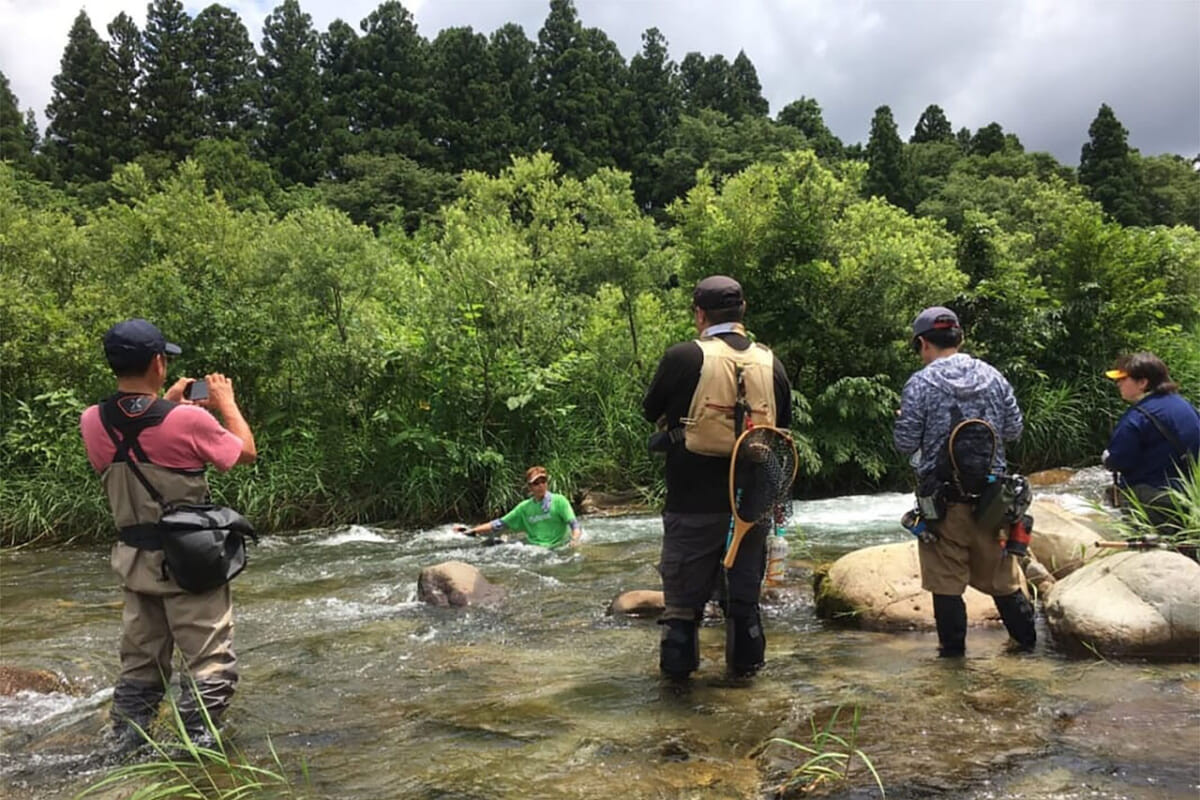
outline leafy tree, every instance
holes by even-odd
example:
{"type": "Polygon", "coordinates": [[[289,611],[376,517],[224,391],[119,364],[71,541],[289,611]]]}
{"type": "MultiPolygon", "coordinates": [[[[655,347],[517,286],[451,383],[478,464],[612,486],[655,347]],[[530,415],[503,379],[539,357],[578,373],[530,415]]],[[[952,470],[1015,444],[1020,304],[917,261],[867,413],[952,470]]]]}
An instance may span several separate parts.
{"type": "Polygon", "coordinates": [[[1139,191],[1137,167],[1127,141],[1127,132],[1108,105],[1103,103],[1089,128],[1089,141],[1083,145],[1078,173],[1080,183],[1086,187],[1089,193],[1112,218],[1124,225],[1145,225],[1149,220],[1139,191]]]}
{"type": "Polygon", "coordinates": [[[998,123],[993,122],[978,130],[971,139],[969,149],[970,155],[987,156],[1003,151],[1005,147],[1005,137],[1002,126],[998,123]]]}
{"type": "Polygon", "coordinates": [[[803,133],[807,144],[823,159],[837,159],[843,156],[843,143],[828,128],[824,122],[820,106],[816,100],[803,96],[782,108],[777,117],[778,123],[798,129],[803,133]]]}
{"type": "Polygon", "coordinates": [[[885,105],[877,108],[873,117],[866,152],[868,168],[863,185],[864,196],[880,196],[897,206],[906,207],[908,203],[903,164],[903,145],[899,137],[890,107],[885,105]]]}
{"type": "Polygon", "coordinates": [[[684,114],[671,132],[661,159],[653,163],[657,180],[651,195],[652,205],[666,207],[677,198],[681,198],[696,184],[698,171],[704,168],[708,179],[719,181],[744,169],[757,162],[773,163],[782,160],[786,152],[800,148],[803,144],[802,136],[795,128],[775,124],[763,117],[747,117],[735,122],[719,111],[705,109],[695,116],[684,114]]]}
{"type": "Polygon", "coordinates": [[[201,168],[206,183],[210,190],[219,193],[232,209],[268,211],[279,190],[272,169],[268,164],[254,159],[247,143],[239,139],[204,139],[197,143],[191,160],[201,168]]]}
{"type": "Polygon", "coordinates": [[[400,154],[378,155],[370,153],[358,153],[345,156],[341,162],[339,180],[324,180],[318,185],[328,204],[342,211],[355,222],[377,228],[386,223],[397,223],[411,232],[437,214],[439,208],[455,197],[455,178],[451,175],[421,166],[416,161],[400,154]]]}
{"type": "Polygon", "coordinates": [[[741,49],[727,72],[727,86],[724,94],[726,107],[719,109],[724,111],[733,119],[739,119],[745,116],[766,116],[769,111],[769,103],[762,95],[762,90],[755,67],[745,52],[741,49]]]}
{"type": "Polygon", "coordinates": [[[192,22],[192,53],[191,60],[199,109],[199,129],[202,136],[239,138],[248,135],[257,123],[257,104],[260,94],[256,67],[257,55],[241,20],[235,12],[215,3],[201,11],[192,22]]]}
{"type": "Polygon", "coordinates": [[[965,153],[969,152],[972,136],[970,129],[964,126],[959,129],[955,135],[955,139],[961,150],[965,153]]]}
{"type": "Polygon", "coordinates": [[[1170,154],[1137,159],[1140,173],[1139,182],[1147,204],[1150,224],[1171,226],[1184,224],[1200,229],[1200,174],[1188,160],[1180,156],[1170,154]]]}
{"type": "Polygon", "coordinates": [[[191,35],[192,22],[179,0],[152,0],[147,10],[146,28],[143,32],[144,78],[140,88],[139,103],[144,115],[144,140],[148,149],[165,152],[178,159],[185,157],[190,151],[196,139],[200,123],[193,83],[193,65],[190,61],[193,51],[191,35]]]}
{"type": "Polygon", "coordinates": [[[301,11],[298,0],[285,0],[266,17],[263,27],[262,54],[258,61],[261,82],[263,123],[259,136],[258,149],[286,183],[312,183],[323,173],[323,107],[317,63],[318,39],[309,15],[301,11]]]}
{"type": "Polygon", "coordinates": [[[423,126],[427,127],[432,102],[428,65],[428,42],[418,34],[413,15],[396,0],[385,0],[361,22],[362,35],[357,44],[357,72],[351,128],[359,142],[357,150],[381,155],[400,154],[422,163],[432,161],[435,152],[423,126]]]}
{"type": "Polygon", "coordinates": [[[19,109],[18,100],[12,92],[7,76],[0,72],[0,160],[9,161],[26,172],[32,172],[34,168],[34,149],[36,145],[36,126],[32,132],[32,136],[19,109]]]}
{"type": "Polygon", "coordinates": [[[930,104],[922,113],[909,140],[911,144],[935,142],[953,142],[955,138],[952,126],[941,107],[935,104],[930,104]]]}
{"type": "Polygon", "coordinates": [[[141,133],[144,126],[144,115],[138,99],[143,57],[141,33],[132,18],[122,11],[109,24],[107,28],[109,39],[107,67],[110,73],[110,86],[112,97],[109,107],[109,124],[111,131],[111,142],[110,147],[115,163],[126,163],[133,160],[140,152],[141,133]]]}

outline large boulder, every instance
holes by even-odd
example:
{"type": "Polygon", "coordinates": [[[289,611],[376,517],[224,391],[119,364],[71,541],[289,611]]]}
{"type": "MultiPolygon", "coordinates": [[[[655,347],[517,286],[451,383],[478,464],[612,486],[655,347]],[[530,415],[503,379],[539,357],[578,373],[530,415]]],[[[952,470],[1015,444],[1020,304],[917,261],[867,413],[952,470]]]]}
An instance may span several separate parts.
{"type": "Polygon", "coordinates": [[[494,603],[503,597],[503,589],[488,582],[475,566],[459,561],[449,561],[421,569],[418,581],[418,598],[431,605],[456,607],[494,603]]]}
{"type": "MultiPolygon", "coordinates": [[[[841,557],[827,569],[814,572],[814,585],[817,613],[823,617],[872,630],[928,630],[934,628],[932,595],[921,588],[917,541],[872,546],[852,552],[841,557]]],[[[970,625],[1000,625],[1000,618],[991,597],[968,586],[964,596],[970,625]]]]}
{"type": "Polygon", "coordinates": [[[1029,511],[1034,520],[1030,549],[1040,563],[1056,578],[1061,579],[1101,553],[1094,543],[1107,538],[1114,538],[1116,534],[1108,530],[1102,522],[1070,512],[1050,500],[1035,499],[1029,511]]]}
{"type": "Polygon", "coordinates": [[[1118,552],[1092,561],[1058,582],[1044,605],[1046,620],[1055,640],[1065,649],[1083,652],[1093,650],[1103,656],[1188,660],[1200,659],[1200,564],[1176,552],[1164,550],[1118,552]]]}

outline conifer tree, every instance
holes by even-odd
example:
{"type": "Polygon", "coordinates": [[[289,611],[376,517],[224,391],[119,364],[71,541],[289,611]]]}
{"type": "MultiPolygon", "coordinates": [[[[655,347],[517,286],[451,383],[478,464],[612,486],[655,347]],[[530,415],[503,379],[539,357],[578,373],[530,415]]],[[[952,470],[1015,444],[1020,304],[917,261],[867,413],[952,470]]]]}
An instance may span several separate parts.
{"type": "Polygon", "coordinates": [[[646,203],[650,201],[657,183],[658,166],[672,130],[678,121],[682,106],[677,65],[669,59],[666,40],[657,28],[651,28],[642,33],[642,50],[629,61],[629,91],[633,107],[628,141],[634,158],[632,166],[634,188],[639,201],[646,203]]]}
{"type": "Polygon", "coordinates": [[[1078,175],[1080,183],[1087,188],[1089,193],[1113,219],[1124,225],[1146,225],[1149,218],[1139,187],[1137,166],[1127,142],[1128,133],[1107,104],[1102,104],[1089,129],[1089,141],[1082,146],[1078,175]]]}
{"type": "Polygon", "coordinates": [[[499,104],[498,82],[487,37],[476,33],[469,26],[443,29],[431,44],[429,61],[432,84],[431,121],[432,140],[439,153],[437,161],[439,168],[456,173],[465,170],[480,170],[495,173],[508,163],[507,156],[497,148],[503,112],[499,104]]]}
{"type": "Polygon", "coordinates": [[[259,90],[256,66],[257,56],[244,25],[238,15],[228,8],[215,4],[201,11],[192,23],[192,62],[199,110],[201,135],[217,138],[242,138],[250,133],[256,122],[259,90]]]}
{"type": "Polygon", "coordinates": [[[148,150],[167,153],[177,158],[187,157],[193,147],[199,127],[199,118],[193,83],[192,65],[189,60],[192,52],[191,30],[192,22],[179,0],[152,0],[148,8],[146,26],[143,34],[144,78],[139,95],[139,104],[144,115],[144,140],[148,150]]]}
{"type": "Polygon", "coordinates": [[[0,72],[0,161],[7,161],[30,173],[34,170],[36,138],[36,126],[30,131],[27,125],[27,118],[21,114],[18,100],[11,90],[7,76],[0,72]]]}
{"type": "Polygon", "coordinates": [[[110,73],[110,83],[111,99],[108,107],[111,138],[111,150],[116,164],[132,161],[140,152],[140,137],[143,126],[142,114],[138,102],[139,84],[142,72],[142,44],[141,33],[132,18],[122,11],[106,26],[109,37],[107,67],[110,73]]]}
{"type": "Polygon", "coordinates": [[[425,164],[433,160],[435,152],[423,129],[428,123],[431,99],[428,65],[428,43],[419,34],[412,14],[398,0],[385,0],[361,22],[363,34],[358,41],[357,75],[351,125],[361,141],[360,150],[384,155],[401,154],[425,164]]]}
{"type": "Polygon", "coordinates": [[[922,113],[909,140],[910,143],[946,142],[953,142],[955,138],[953,128],[940,105],[930,104],[922,113]]]}
{"type": "Polygon", "coordinates": [[[722,109],[734,120],[749,116],[766,117],[769,111],[769,103],[762,95],[762,89],[755,67],[743,49],[738,54],[727,71],[727,85],[725,93],[726,108],[722,109]]]}
{"type": "Polygon", "coordinates": [[[866,197],[881,196],[898,207],[908,207],[904,183],[903,148],[889,105],[877,107],[873,117],[866,152],[868,168],[864,181],[863,190],[866,197]]]}
{"type": "Polygon", "coordinates": [[[535,84],[544,145],[568,173],[581,177],[589,175],[599,167],[612,164],[620,143],[616,138],[614,114],[619,107],[619,89],[624,83],[624,63],[612,42],[598,29],[584,29],[578,20],[573,2],[569,0],[551,0],[549,13],[538,35],[538,44],[535,54],[535,84]]]}
{"type": "Polygon", "coordinates": [[[108,72],[106,65],[107,47],[96,32],[86,12],[81,10],[72,25],[60,64],[60,71],[52,80],[53,95],[47,110],[48,122],[46,148],[59,178],[67,181],[106,180],[111,173],[113,158],[108,149],[106,110],[110,98],[106,83],[108,72]]]}
{"type": "Polygon", "coordinates": [[[501,112],[496,126],[497,146],[506,163],[512,156],[529,154],[541,148],[540,123],[535,85],[534,44],[519,25],[509,23],[495,30],[489,39],[489,52],[496,78],[496,88],[500,101],[501,112]]]}
{"type": "Polygon", "coordinates": [[[1005,146],[1005,136],[1002,126],[996,122],[992,122],[978,130],[971,139],[969,150],[970,154],[984,157],[1003,151],[1005,146]]]}
{"type": "Polygon", "coordinates": [[[828,128],[823,119],[821,108],[816,99],[802,97],[786,106],[778,113],[777,122],[800,130],[805,137],[807,144],[820,158],[831,159],[842,158],[843,144],[828,128]]]}
{"type": "Polygon", "coordinates": [[[324,172],[322,97],[318,69],[318,37],[309,15],[301,11],[298,0],[285,0],[267,16],[263,26],[262,52],[258,62],[261,86],[262,125],[258,139],[258,150],[274,168],[284,183],[314,183],[324,172]]]}
{"type": "Polygon", "coordinates": [[[320,91],[323,98],[322,117],[324,162],[328,171],[335,175],[341,174],[342,160],[358,146],[351,128],[356,99],[355,88],[360,75],[357,64],[358,52],[358,37],[352,26],[337,18],[320,37],[317,60],[320,91]]]}

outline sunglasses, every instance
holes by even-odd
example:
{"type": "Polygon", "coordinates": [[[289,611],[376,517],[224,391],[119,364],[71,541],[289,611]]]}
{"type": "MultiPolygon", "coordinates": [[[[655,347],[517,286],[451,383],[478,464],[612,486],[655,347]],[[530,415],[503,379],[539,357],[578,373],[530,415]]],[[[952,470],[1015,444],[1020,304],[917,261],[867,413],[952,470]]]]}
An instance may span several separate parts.
{"type": "Polygon", "coordinates": [[[547,478],[543,476],[544,477],[539,477],[529,482],[529,485],[535,485],[547,482],[547,478]]]}

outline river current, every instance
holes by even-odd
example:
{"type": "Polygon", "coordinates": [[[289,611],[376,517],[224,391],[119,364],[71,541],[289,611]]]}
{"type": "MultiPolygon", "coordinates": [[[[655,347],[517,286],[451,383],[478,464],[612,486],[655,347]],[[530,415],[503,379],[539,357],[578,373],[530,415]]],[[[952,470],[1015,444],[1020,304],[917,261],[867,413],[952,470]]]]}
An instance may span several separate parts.
{"type": "MultiPolygon", "coordinates": [[[[971,629],[965,662],[939,662],[934,633],[868,633],[832,625],[814,616],[811,585],[813,565],[864,546],[906,539],[897,521],[912,499],[906,494],[875,494],[795,503],[787,590],[765,608],[769,663],[752,682],[731,682],[723,676],[723,630],[716,624],[702,630],[702,668],[685,689],[663,683],[657,673],[657,627],[653,621],[608,617],[605,607],[621,590],[660,588],[655,567],[662,528],[656,515],[583,519],[586,539],[578,549],[551,551],[516,543],[489,547],[444,528],[390,531],[360,526],[268,537],[251,550],[250,567],[235,581],[236,645],[243,676],[229,717],[231,738],[252,757],[268,762],[268,738],[290,770],[307,763],[313,796],[324,798],[751,798],[772,796],[800,754],[778,743],[754,750],[772,736],[812,744],[811,722],[860,712],[856,745],[872,760],[890,797],[1173,800],[1200,796],[1200,675],[1194,665],[1069,659],[1057,651],[1041,623],[1036,655],[1011,654],[1002,630],[971,629]],[[416,600],[416,578],[422,567],[448,560],[468,561],[507,593],[496,607],[432,608],[416,600]]],[[[68,798],[104,775],[92,765],[118,663],[119,596],[105,547],[5,552],[0,563],[0,664],[59,672],[77,691],[0,697],[0,795],[7,798],[68,798]]],[[[829,797],[879,797],[873,780],[860,764],[829,797]]],[[[1064,488],[1066,501],[1081,503],[1082,489],[1064,488]]]]}

